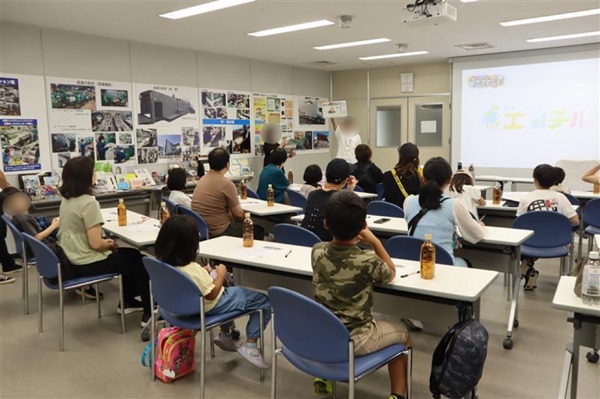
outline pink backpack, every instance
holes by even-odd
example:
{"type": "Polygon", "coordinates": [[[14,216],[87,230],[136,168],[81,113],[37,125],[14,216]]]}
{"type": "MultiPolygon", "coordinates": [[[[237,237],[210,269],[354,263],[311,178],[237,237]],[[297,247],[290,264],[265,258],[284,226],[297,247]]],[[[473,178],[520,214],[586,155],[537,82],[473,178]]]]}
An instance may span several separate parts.
{"type": "MultiPolygon", "coordinates": [[[[173,327],[160,329],[157,340],[157,358],[154,364],[156,376],[164,382],[171,382],[195,371],[196,364],[194,355],[195,347],[195,331],[173,327]]],[[[146,365],[146,361],[147,351],[146,351],[142,360],[143,364],[146,365]]]]}

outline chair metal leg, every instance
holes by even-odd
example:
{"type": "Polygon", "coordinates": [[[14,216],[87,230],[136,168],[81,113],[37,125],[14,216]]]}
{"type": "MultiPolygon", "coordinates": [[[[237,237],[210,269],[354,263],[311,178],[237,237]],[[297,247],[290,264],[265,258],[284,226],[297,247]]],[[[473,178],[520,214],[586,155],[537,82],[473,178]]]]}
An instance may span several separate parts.
{"type": "Polygon", "coordinates": [[[277,340],[275,332],[274,314],[272,311],[271,316],[271,352],[272,350],[271,359],[271,399],[276,399],[276,390],[277,368],[277,356],[278,352],[277,347],[277,340]]]}
{"type": "Polygon", "coordinates": [[[413,359],[413,355],[412,348],[409,348],[407,352],[407,357],[408,355],[407,362],[407,388],[406,399],[410,399],[412,394],[412,377],[413,359]]]}
{"type": "MultiPolygon", "coordinates": [[[[156,324],[155,313],[153,310],[151,313],[151,359],[150,363],[151,375],[151,381],[155,381],[155,370],[154,366],[156,359],[156,324]]],[[[119,280],[121,311],[122,328],[124,331],[123,300],[123,294],[122,277],[123,276],[119,275],[119,280]]],[[[149,280],[150,290],[150,302],[152,305],[154,304],[152,292],[152,284],[149,280]]]]}
{"type": "Polygon", "coordinates": [[[349,383],[348,388],[349,390],[348,395],[348,399],[354,399],[355,395],[355,369],[354,348],[354,344],[352,340],[350,340],[349,345],[349,362],[348,371],[349,369],[348,379],[349,383]]]}
{"type": "Polygon", "coordinates": [[[201,347],[200,370],[200,399],[205,399],[205,378],[206,356],[206,323],[205,318],[203,297],[200,297],[200,307],[201,329],[200,333],[201,337],[201,347]]]}
{"type": "MultiPolygon", "coordinates": [[[[264,313],[262,309],[260,309],[259,312],[260,334],[259,338],[260,342],[259,349],[261,355],[264,361],[264,313]]],[[[260,368],[259,370],[260,378],[260,382],[264,381],[265,377],[265,374],[264,369],[260,368]]]]}
{"type": "Polygon", "coordinates": [[[99,284],[95,284],[96,296],[97,313],[97,317],[100,318],[102,317],[101,310],[100,300],[99,293],[99,284]]]}
{"type": "Polygon", "coordinates": [[[214,337],[214,333],[213,335],[214,330],[212,328],[209,332],[210,344],[210,352],[211,358],[215,358],[215,354],[214,337]]]}
{"type": "Polygon", "coordinates": [[[85,286],[83,287],[81,287],[81,293],[82,305],[85,305],[86,304],[85,291],[85,286]]]}
{"type": "Polygon", "coordinates": [[[24,302],[24,310],[25,314],[29,314],[29,308],[28,285],[28,263],[25,243],[23,240],[21,249],[23,256],[22,255],[23,265],[23,272],[22,270],[23,276],[22,295],[24,302]]]}
{"type": "MultiPolygon", "coordinates": [[[[121,327],[121,333],[124,334],[125,330],[125,325],[124,304],[124,297],[123,282],[123,278],[120,274],[118,278],[119,290],[120,307],[121,313],[120,311],[121,327]]],[[[151,300],[151,304],[153,303],[151,300]]]]}
{"type": "Polygon", "coordinates": [[[43,315],[42,294],[42,277],[38,275],[38,333],[42,333],[43,331],[43,315]]]}
{"type": "Polygon", "coordinates": [[[62,284],[59,280],[59,351],[62,352],[64,351],[64,297],[63,299],[64,293],[62,288],[62,284]]]}

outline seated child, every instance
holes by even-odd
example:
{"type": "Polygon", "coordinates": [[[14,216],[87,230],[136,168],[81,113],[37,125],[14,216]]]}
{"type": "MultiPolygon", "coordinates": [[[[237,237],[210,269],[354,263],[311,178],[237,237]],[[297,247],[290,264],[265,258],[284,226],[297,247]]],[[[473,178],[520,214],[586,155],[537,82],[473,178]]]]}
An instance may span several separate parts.
{"type": "MultiPolygon", "coordinates": [[[[412,340],[404,326],[374,319],[372,315],[373,297],[373,285],[391,282],[395,279],[396,271],[394,264],[381,243],[367,227],[366,218],[367,213],[364,201],[351,192],[342,191],[334,193],[326,206],[325,223],[334,239],[330,242],[316,244],[312,249],[313,291],[315,300],[329,309],[342,321],[349,331],[355,345],[355,352],[357,356],[365,355],[395,344],[402,344],[410,348],[412,340]],[[369,245],[374,249],[363,250],[356,245],[360,242],[369,245]]],[[[401,356],[388,365],[391,387],[390,399],[403,399],[407,389],[407,356],[401,356]]]]}
{"type": "Polygon", "coordinates": [[[478,216],[477,205],[484,206],[486,202],[481,195],[481,191],[475,188],[471,172],[460,169],[454,174],[450,183],[449,192],[449,197],[463,202],[475,219],[479,219],[478,216]]]}
{"type": "Polygon", "coordinates": [[[303,177],[305,183],[301,185],[299,192],[306,198],[313,191],[321,188],[320,183],[323,178],[323,174],[321,169],[319,165],[313,164],[306,167],[303,177]]]}
{"type": "MultiPolygon", "coordinates": [[[[532,191],[522,198],[517,209],[517,216],[532,211],[554,211],[562,214],[569,218],[572,224],[579,224],[579,218],[574,208],[566,197],[561,193],[550,189],[556,182],[556,168],[547,164],[541,164],[536,167],[533,172],[534,183],[536,190],[532,191]]],[[[537,288],[537,281],[539,273],[534,267],[535,259],[522,257],[521,272],[525,280],[525,290],[532,290],[537,288]]]]}
{"type": "Polygon", "coordinates": [[[167,179],[167,186],[170,191],[169,199],[179,205],[191,208],[192,202],[191,198],[183,192],[185,188],[187,180],[187,175],[185,170],[181,168],[174,168],[169,171],[167,179]]]}
{"type": "Polygon", "coordinates": [[[262,171],[260,175],[257,193],[262,200],[267,200],[268,185],[270,184],[274,191],[275,203],[282,203],[287,202],[286,197],[287,197],[286,192],[290,184],[283,170],[286,161],[288,157],[287,152],[281,148],[276,148],[271,154],[271,164],[267,165],[262,171]]]}
{"type": "Polygon", "coordinates": [[[171,216],[163,225],[156,240],[155,250],[157,257],[164,262],[176,267],[196,284],[204,297],[205,310],[207,315],[219,314],[241,310],[255,310],[262,309],[264,316],[264,325],[260,327],[260,317],[258,313],[251,313],[246,329],[247,341],[238,348],[235,344],[228,327],[220,332],[215,344],[227,351],[237,352],[247,360],[256,366],[264,369],[268,368],[257,346],[261,327],[263,331],[270,319],[271,313],[268,297],[264,294],[241,287],[222,287],[229,272],[224,264],[219,264],[214,270],[209,266],[202,266],[195,262],[199,246],[199,239],[196,222],[190,216],[180,215],[171,216]],[[210,274],[215,274],[214,280],[210,274]]]}
{"type": "Polygon", "coordinates": [[[559,167],[555,167],[556,176],[556,180],[555,183],[550,189],[558,192],[570,194],[571,190],[563,184],[564,181],[566,177],[566,173],[565,173],[564,169],[563,169],[559,167]]]}

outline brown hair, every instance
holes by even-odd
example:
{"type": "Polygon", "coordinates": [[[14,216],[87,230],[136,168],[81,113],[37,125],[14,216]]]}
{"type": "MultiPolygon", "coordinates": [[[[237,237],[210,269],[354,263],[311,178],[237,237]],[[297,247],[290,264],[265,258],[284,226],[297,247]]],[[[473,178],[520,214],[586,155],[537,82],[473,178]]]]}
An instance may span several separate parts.
{"type": "Polygon", "coordinates": [[[463,186],[466,185],[473,185],[473,179],[467,175],[463,173],[456,173],[452,178],[450,184],[450,190],[455,192],[458,193],[462,193],[463,191],[463,186]]]}
{"type": "Polygon", "coordinates": [[[406,177],[417,176],[421,179],[421,183],[423,183],[421,177],[418,172],[418,169],[420,164],[419,155],[419,151],[417,146],[411,143],[406,143],[398,148],[399,155],[399,159],[398,163],[394,167],[396,174],[400,177],[406,177]]]}
{"type": "Polygon", "coordinates": [[[367,162],[371,160],[372,155],[372,151],[370,147],[368,145],[364,144],[359,144],[355,149],[355,155],[358,162],[367,162]]]}
{"type": "Polygon", "coordinates": [[[92,180],[94,172],[94,163],[92,159],[88,157],[76,157],[70,159],[65,165],[62,172],[62,184],[59,190],[62,196],[67,199],[74,198],[87,194],[93,196],[92,180]]]}

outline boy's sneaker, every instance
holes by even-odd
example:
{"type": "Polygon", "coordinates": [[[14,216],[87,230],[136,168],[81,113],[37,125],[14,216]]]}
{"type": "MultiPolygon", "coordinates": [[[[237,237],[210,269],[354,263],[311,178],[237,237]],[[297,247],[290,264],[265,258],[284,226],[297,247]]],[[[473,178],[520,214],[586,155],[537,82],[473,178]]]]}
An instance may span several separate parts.
{"type": "MultiPolygon", "coordinates": [[[[96,291],[94,287],[88,286],[90,287],[84,288],[86,287],[80,287],[76,289],[75,288],[75,292],[79,295],[83,295],[85,298],[92,299],[96,299],[96,291]]],[[[103,293],[99,292],[98,295],[100,299],[103,299],[103,293]]]]}
{"type": "Polygon", "coordinates": [[[0,274],[0,285],[4,284],[8,284],[16,282],[14,281],[16,280],[12,277],[10,277],[0,274]]]}
{"type": "Polygon", "coordinates": [[[423,323],[419,320],[414,319],[402,318],[401,321],[410,331],[422,331],[423,329],[423,323]]]}
{"type": "Polygon", "coordinates": [[[525,277],[525,282],[524,287],[525,291],[531,291],[537,288],[537,282],[539,275],[539,271],[538,271],[532,267],[527,270],[525,277]]]}
{"type": "Polygon", "coordinates": [[[533,259],[529,258],[521,261],[520,266],[521,277],[526,278],[527,273],[529,269],[533,268],[535,263],[533,259]]]}
{"type": "Polygon", "coordinates": [[[268,369],[269,367],[265,362],[258,348],[257,347],[251,348],[244,344],[237,348],[237,352],[243,357],[254,365],[262,369],[268,369]]]}
{"type": "MultiPolygon", "coordinates": [[[[125,303],[124,310],[124,314],[126,315],[138,312],[142,312],[143,311],[143,307],[141,302],[136,300],[134,300],[130,303],[125,303]]],[[[117,313],[121,315],[121,309],[120,302],[117,308],[117,313]]]]}
{"type": "Polygon", "coordinates": [[[229,352],[235,352],[239,349],[235,343],[231,334],[221,332],[217,335],[219,336],[213,340],[214,344],[220,348],[221,350],[229,352]]]}
{"type": "Polygon", "coordinates": [[[314,378],[314,390],[315,394],[317,394],[321,396],[333,397],[334,393],[334,384],[332,380],[326,380],[319,378],[314,378]]]}
{"type": "Polygon", "coordinates": [[[15,264],[14,267],[9,268],[5,267],[3,267],[3,273],[6,274],[12,274],[17,272],[22,271],[22,266],[17,264],[15,264]]]}

